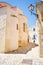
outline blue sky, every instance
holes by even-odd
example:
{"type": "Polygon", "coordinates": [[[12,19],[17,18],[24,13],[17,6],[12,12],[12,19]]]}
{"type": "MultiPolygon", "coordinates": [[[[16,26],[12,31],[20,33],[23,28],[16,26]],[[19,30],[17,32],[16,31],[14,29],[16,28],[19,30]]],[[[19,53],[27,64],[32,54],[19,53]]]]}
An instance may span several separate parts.
{"type": "MultiPolygon", "coordinates": [[[[35,7],[36,3],[36,2],[40,2],[40,0],[0,0],[0,1],[4,2],[3,1],[8,3],[14,6],[16,6],[23,10],[25,16],[26,15],[28,18],[28,26],[31,26],[36,25],[36,18],[33,14],[32,16],[28,9],[28,6],[31,4],[33,4],[35,7]]],[[[35,11],[37,9],[34,9],[34,13],[35,11]]]]}

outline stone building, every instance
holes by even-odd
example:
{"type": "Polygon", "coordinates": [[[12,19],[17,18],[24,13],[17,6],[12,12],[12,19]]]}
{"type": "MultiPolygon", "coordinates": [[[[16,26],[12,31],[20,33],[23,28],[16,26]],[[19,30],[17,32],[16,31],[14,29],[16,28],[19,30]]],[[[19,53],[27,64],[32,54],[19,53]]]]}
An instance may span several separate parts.
{"type": "Polygon", "coordinates": [[[22,9],[21,11],[18,7],[12,6],[9,4],[5,2],[0,2],[0,52],[7,52],[12,51],[18,49],[19,46],[27,45],[28,43],[28,30],[27,21],[27,17],[23,14],[22,9]]]}
{"type": "Polygon", "coordinates": [[[36,23],[37,22],[36,26],[37,24],[37,29],[39,41],[39,56],[42,57],[43,57],[43,1],[42,1],[36,4],[36,12],[38,15],[36,23]]]}

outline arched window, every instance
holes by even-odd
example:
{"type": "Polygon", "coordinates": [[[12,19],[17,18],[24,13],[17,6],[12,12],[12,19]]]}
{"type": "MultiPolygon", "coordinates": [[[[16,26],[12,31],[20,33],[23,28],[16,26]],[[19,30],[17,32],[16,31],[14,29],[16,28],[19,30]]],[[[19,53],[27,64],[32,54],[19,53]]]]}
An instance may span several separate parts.
{"type": "Polygon", "coordinates": [[[35,44],[36,39],[36,35],[33,35],[33,41],[35,44]]]}
{"type": "Polygon", "coordinates": [[[33,28],[33,31],[35,31],[35,28],[33,28]]]}
{"type": "Polygon", "coordinates": [[[36,39],[36,35],[33,35],[33,39],[36,39]]]}
{"type": "Polygon", "coordinates": [[[33,35],[33,38],[36,39],[36,37],[37,36],[33,35]]]}

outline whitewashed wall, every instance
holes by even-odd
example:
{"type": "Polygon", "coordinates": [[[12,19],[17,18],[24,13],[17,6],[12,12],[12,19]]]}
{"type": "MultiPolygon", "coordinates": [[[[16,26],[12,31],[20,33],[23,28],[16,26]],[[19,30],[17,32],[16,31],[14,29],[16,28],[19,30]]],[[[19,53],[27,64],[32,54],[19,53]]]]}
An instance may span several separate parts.
{"type": "Polygon", "coordinates": [[[36,26],[30,26],[29,29],[29,42],[32,42],[33,44],[34,38],[33,40],[33,35],[35,35],[36,39],[35,38],[35,43],[39,44],[37,43],[39,43],[38,39],[37,28],[36,26]],[[32,30],[35,28],[35,31],[32,30]]]}
{"type": "Polygon", "coordinates": [[[5,37],[6,25],[6,20],[7,16],[5,14],[3,15],[4,14],[0,15],[0,52],[4,52],[5,48],[5,37]]]}

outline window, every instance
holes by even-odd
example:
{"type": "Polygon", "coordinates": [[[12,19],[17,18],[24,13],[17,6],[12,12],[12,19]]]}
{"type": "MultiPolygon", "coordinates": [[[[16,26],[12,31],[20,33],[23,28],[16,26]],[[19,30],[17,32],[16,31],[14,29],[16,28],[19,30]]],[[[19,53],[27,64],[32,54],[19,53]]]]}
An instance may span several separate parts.
{"type": "Polygon", "coordinates": [[[33,41],[35,44],[36,36],[36,35],[33,35],[33,41]]]}
{"type": "Polygon", "coordinates": [[[35,31],[35,28],[33,28],[33,31],[35,31]]]}
{"type": "Polygon", "coordinates": [[[28,37],[28,44],[29,42],[29,35],[28,37]]]}
{"type": "Polygon", "coordinates": [[[10,15],[13,17],[18,17],[15,15],[10,15]]]}
{"type": "Polygon", "coordinates": [[[23,23],[23,30],[25,33],[25,23],[23,23]]]}
{"type": "Polygon", "coordinates": [[[33,35],[33,39],[36,39],[36,37],[37,36],[33,35]]]}
{"type": "Polygon", "coordinates": [[[24,14],[20,14],[18,15],[22,15],[24,14]]]}
{"type": "Polygon", "coordinates": [[[35,43],[35,39],[33,42],[35,43]]]}
{"type": "Polygon", "coordinates": [[[17,31],[18,29],[18,23],[17,25],[17,31]]]}

